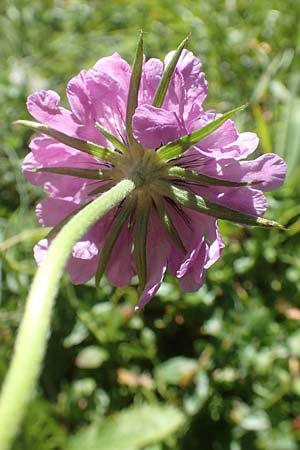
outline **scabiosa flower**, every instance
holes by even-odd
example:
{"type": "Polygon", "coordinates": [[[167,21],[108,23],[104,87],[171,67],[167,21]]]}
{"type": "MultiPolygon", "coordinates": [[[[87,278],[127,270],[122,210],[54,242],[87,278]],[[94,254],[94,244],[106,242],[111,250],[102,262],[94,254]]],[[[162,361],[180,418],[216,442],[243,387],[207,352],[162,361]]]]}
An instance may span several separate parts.
{"type": "Polygon", "coordinates": [[[164,63],[157,59],[144,60],[142,35],[138,43],[133,69],[117,54],[99,60],[91,70],[83,70],[69,82],[66,93],[70,106],[70,110],[60,106],[60,96],[52,90],[36,92],[28,98],[27,106],[30,113],[38,122],[18,121],[44,134],[33,139],[30,144],[31,151],[24,161],[23,168],[25,176],[32,184],[43,185],[48,197],[37,205],[37,216],[41,226],[54,227],[48,236],[35,246],[35,258],[40,264],[51,241],[60,228],[82,207],[125,178],[132,179],[137,187],[122,203],[99,220],[74,247],[67,268],[73,283],[78,284],[85,282],[95,275],[98,283],[104,272],[112,285],[123,286],[128,285],[134,275],[138,275],[141,292],[138,308],[143,307],[155,294],[162,282],[166,270],[179,279],[180,287],[186,291],[196,291],[203,283],[205,271],[219,259],[224,245],[219,233],[217,218],[250,225],[277,226],[275,222],[261,218],[267,207],[263,191],[273,190],[282,184],[287,169],[283,160],[275,154],[267,154],[250,161],[242,161],[257,148],[259,138],[253,133],[239,133],[230,117],[242,107],[223,115],[202,109],[207,93],[207,84],[200,61],[185,48],[186,39],[177,49],[166,56],[164,63]]]}

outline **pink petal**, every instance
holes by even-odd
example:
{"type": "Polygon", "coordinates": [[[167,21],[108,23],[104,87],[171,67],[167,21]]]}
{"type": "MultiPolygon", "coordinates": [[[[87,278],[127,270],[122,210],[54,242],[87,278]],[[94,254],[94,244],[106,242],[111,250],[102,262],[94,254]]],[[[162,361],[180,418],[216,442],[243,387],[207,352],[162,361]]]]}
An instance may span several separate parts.
{"type": "Polygon", "coordinates": [[[49,243],[48,239],[45,238],[45,239],[40,240],[34,247],[34,257],[38,265],[40,266],[44,260],[48,251],[49,243]]]}
{"type": "Polygon", "coordinates": [[[100,59],[91,70],[87,72],[86,79],[86,87],[91,104],[94,105],[94,121],[99,121],[104,127],[110,131],[117,137],[125,137],[124,126],[128,93],[131,71],[128,63],[121,58],[117,53],[109,57],[100,59]]]}
{"type": "Polygon", "coordinates": [[[180,288],[187,291],[196,291],[203,283],[204,279],[205,269],[214,264],[220,256],[224,245],[220,237],[216,219],[196,212],[185,209],[181,214],[175,213],[169,207],[169,212],[183,243],[187,249],[187,253],[183,256],[174,245],[170,257],[169,266],[170,272],[180,278],[180,288]]]}
{"type": "Polygon", "coordinates": [[[115,53],[111,56],[102,58],[94,65],[93,70],[98,71],[102,73],[106,73],[118,84],[120,88],[124,93],[128,93],[129,84],[130,82],[131,70],[130,65],[117,53],[115,53]]]}
{"type": "Polygon", "coordinates": [[[80,73],[71,79],[67,86],[66,92],[67,94],[68,100],[74,114],[80,122],[85,123],[83,122],[90,121],[93,117],[94,108],[89,98],[86,86],[86,79],[87,71],[83,70],[80,73]]]}
{"type": "Polygon", "coordinates": [[[78,209],[78,205],[73,202],[56,199],[52,198],[48,198],[41,201],[36,207],[36,213],[39,223],[44,227],[52,227],[56,225],[60,222],[66,217],[78,209]]]}
{"type": "Polygon", "coordinates": [[[40,166],[38,162],[35,158],[33,152],[29,152],[25,157],[23,161],[22,168],[23,174],[28,181],[32,184],[35,185],[40,185],[44,183],[44,177],[42,173],[34,172],[34,169],[39,168],[40,166]]]}
{"type": "Polygon", "coordinates": [[[226,155],[234,157],[237,159],[243,159],[254,152],[257,148],[259,143],[259,138],[255,133],[249,132],[240,133],[237,139],[233,144],[229,145],[226,149],[226,155]]]}
{"type": "Polygon", "coordinates": [[[152,211],[149,224],[149,228],[147,240],[147,282],[144,290],[135,309],[139,310],[145,306],[152,298],[158,290],[161,285],[167,266],[167,262],[170,249],[170,245],[168,239],[163,239],[165,233],[161,225],[155,212],[152,211]],[[156,238],[160,235],[160,239],[156,238]]]}
{"type": "MultiPolygon", "coordinates": [[[[224,152],[226,155],[222,157],[227,157],[226,148],[228,146],[236,141],[238,137],[238,134],[233,121],[228,119],[224,124],[215,131],[205,138],[200,141],[196,146],[203,151],[207,152],[210,156],[215,157],[220,157],[224,152]]],[[[191,132],[199,129],[222,116],[212,111],[201,112],[198,118],[189,124],[189,132],[191,132]]]]}
{"type": "Polygon", "coordinates": [[[139,104],[141,105],[146,103],[151,104],[153,100],[155,93],[163,72],[163,64],[159,59],[152,58],[147,61],[144,65],[142,74],[141,83],[139,94],[139,104]]]}
{"type": "Polygon", "coordinates": [[[52,174],[33,171],[36,169],[51,167],[72,167],[75,160],[78,161],[77,167],[92,168],[96,161],[96,159],[88,155],[61,144],[49,137],[42,135],[41,136],[34,138],[30,143],[31,152],[24,159],[22,168],[24,176],[33,184],[40,185],[50,180],[55,180],[59,176],[52,174]],[[73,159],[72,156],[76,156],[73,159]]]}
{"type": "Polygon", "coordinates": [[[55,92],[51,90],[46,91],[44,90],[35,93],[29,96],[27,102],[27,107],[29,112],[36,120],[68,135],[77,137],[77,131],[79,124],[74,115],[66,109],[59,106],[60,102],[60,96],[55,92]]]}
{"type": "Polygon", "coordinates": [[[59,142],[52,138],[42,134],[32,139],[29,146],[33,153],[37,161],[39,161],[40,165],[45,166],[58,163],[67,159],[71,156],[77,155],[81,157],[88,157],[89,160],[95,161],[95,158],[92,157],[71,147],[65,145],[59,142]]]}
{"type": "MultiPolygon", "coordinates": [[[[177,272],[177,277],[182,278],[196,262],[200,265],[201,269],[201,275],[203,272],[203,270],[206,253],[205,250],[205,240],[203,235],[201,239],[200,236],[196,241],[193,242],[190,249],[185,257],[183,262],[177,272]]],[[[202,275],[198,277],[202,279],[202,275]]]]}
{"type": "Polygon", "coordinates": [[[95,243],[89,240],[84,240],[75,244],[73,248],[72,253],[69,259],[66,269],[70,276],[73,284],[82,284],[86,282],[94,276],[96,272],[98,264],[99,256],[99,248],[95,244],[95,243]]]}
{"type": "MultiPolygon", "coordinates": [[[[177,99],[178,103],[181,103],[181,109],[185,120],[190,120],[194,119],[202,108],[202,105],[207,95],[208,88],[204,73],[202,71],[202,66],[200,60],[194,56],[192,52],[185,49],[182,52],[176,67],[176,71],[173,77],[168,94],[167,93],[165,104],[167,109],[169,109],[170,103],[176,104],[174,93],[179,90],[175,86],[181,84],[181,92],[185,95],[181,96],[177,95],[177,99]],[[173,92],[173,99],[172,96],[172,90],[173,92]]],[[[165,58],[165,65],[167,65],[171,59],[175,51],[171,51],[165,58]]]]}
{"type": "Polygon", "coordinates": [[[203,226],[205,227],[205,232],[206,240],[209,244],[207,259],[204,268],[207,269],[211,267],[221,256],[222,251],[225,245],[221,237],[218,225],[217,220],[211,217],[205,216],[202,219],[203,226]]]}
{"type": "Polygon", "coordinates": [[[25,177],[32,183],[37,185],[44,184],[45,191],[52,197],[63,198],[67,200],[73,200],[77,202],[88,198],[88,194],[100,184],[103,183],[95,180],[87,180],[83,178],[74,177],[44,172],[34,172],[35,169],[46,168],[64,167],[71,168],[94,169],[96,168],[105,170],[107,168],[104,163],[89,155],[66,146],[52,139],[42,135],[32,140],[31,144],[32,152],[25,157],[23,164],[23,172],[25,177]]]}
{"type": "MultiPolygon", "coordinates": [[[[96,271],[92,268],[95,267],[99,251],[99,246],[97,243],[99,224],[95,224],[80,241],[75,244],[72,251],[67,268],[71,275],[72,281],[75,283],[82,283],[88,280],[96,271]]],[[[78,209],[78,205],[62,200],[48,198],[39,203],[36,208],[36,212],[39,222],[42,226],[49,227],[54,226],[78,209]]],[[[43,239],[34,247],[34,255],[38,265],[42,263],[47,253],[50,243],[48,239],[43,239]]],[[[102,223],[99,227],[103,227],[102,223]]]]}
{"type": "MultiPolygon", "coordinates": [[[[285,163],[282,158],[274,154],[270,153],[261,156],[256,159],[252,161],[245,161],[240,163],[240,169],[241,181],[260,181],[255,187],[264,191],[270,191],[275,189],[279,187],[283,184],[285,178],[287,167],[285,163]]],[[[236,173],[238,174],[238,170],[236,173]]]]}
{"type": "Polygon", "coordinates": [[[97,115],[94,102],[93,102],[88,89],[88,76],[89,72],[85,71],[81,71],[78,75],[71,79],[67,86],[67,96],[73,112],[80,124],[77,130],[77,134],[79,138],[93,142],[104,146],[107,144],[106,140],[96,128],[95,123],[97,120],[97,115]]]}
{"type": "MultiPolygon", "coordinates": [[[[287,167],[284,161],[277,155],[270,153],[261,156],[254,160],[241,162],[233,159],[223,159],[215,160],[211,158],[204,160],[202,158],[202,163],[197,166],[193,165],[193,169],[198,171],[199,173],[221,179],[238,182],[258,182],[252,187],[265,191],[270,191],[281,186],[284,181],[287,167]]],[[[185,166],[188,167],[188,162],[185,166]]]]}
{"type": "MultiPolygon", "coordinates": [[[[229,119],[222,126],[205,138],[200,141],[195,147],[203,154],[217,159],[222,158],[220,159],[230,158],[241,159],[245,158],[257,148],[259,140],[255,133],[243,133],[239,134],[237,131],[233,121],[229,119]]],[[[186,123],[189,132],[192,132],[201,128],[220,117],[222,116],[212,111],[203,111],[198,114],[197,119],[186,123]]],[[[189,150],[186,154],[191,151],[189,150]]]]}
{"type": "MultiPolygon", "coordinates": [[[[93,277],[97,269],[98,260],[98,256],[96,255],[89,258],[81,258],[87,255],[89,251],[87,247],[90,244],[86,243],[78,243],[76,252],[81,255],[80,259],[72,255],[70,257],[67,266],[67,270],[69,273],[73,284],[82,284],[89,280],[89,279],[93,277]],[[79,246],[81,248],[79,251],[79,246]]],[[[47,239],[42,239],[34,248],[34,256],[39,266],[45,259],[50,243],[47,239]]]]}
{"type": "Polygon", "coordinates": [[[98,256],[94,256],[94,257],[90,259],[86,259],[78,258],[71,256],[67,265],[67,270],[71,278],[72,283],[76,285],[79,284],[83,284],[92,278],[95,274],[97,269],[98,263],[98,256]]]}
{"type": "Polygon", "coordinates": [[[106,274],[109,281],[112,284],[120,287],[128,285],[135,273],[134,269],[132,253],[132,233],[128,228],[128,224],[125,224],[122,229],[122,230],[114,247],[107,266],[106,270],[106,274]]]}
{"type": "Polygon", "coordinates": [[[88,72],[87,87],[92,102],[95,106],[95,116],[94,120],[99,122],[102,126],[119,138],[122,136],[125,137],[124,125],[126,114],[126,106],[128,91],[125,92],[120,84],[107,73],[94,70],[88,72]]]}
{"type": "Polygon", "coordinates": [[[48,181],[44,185],[44,190],[50,197],[62,199],[67,201],[72,202],[79,204],[92,199],[90,195],[91,191],[106,183],[101,181],[87,180],[82,178],[67,176],[50,174],[52,175],[48,177],[48,181]]]}
{"type": "MultiPolygon", "coordinates": [[[[80,284],[84,283],[94,276],[97,270],[99,258],[105,237],[110,226],[112,218],[115,213],[114,209],[108,213],[99,221],[94,224],[90,229],[74,246],[67,265],[67,269],[74,284],[80,284]]],[[[71,212],[74,205],[70,202],[66,202],[62,200],[46,199],[38,206],[37,211],[39,221],[45,226],[51,226],[55,225],[61,220],[65,218],[71,212]]],[[[46,238],[39,242],[35,248],[35,257],[39,265],[46,256],[47,250],[50,244],[46,238]]]]}
{"type": "Polygon", "coordinates": [[[139,300],[138,304],[135,308],[136,311],[141,309],[151,300],[158,290],[162,283],[165,272],[167,268],[167,260],[165,256],[164,251],[159,251],[154,255],[153,251],[149,256],[149,261],[153,260],[154,266],[149,271],[148,280],[144,290],[139,300]]]}
{"type": "Polygon", "coordinates": [[[88,139],[93,142],[103,145],[109,145],[95,126],[95,122],[99,121],[103,126],[112,132],[117,136],[124,135],[124,121],[128,91],[130,79],[130,66],[116,53],[110,57],[101,58],[94,66],[91,70],[82,72],[71,80],[67,89],[67,94],[74,113],[80,120],[82,124],[78,130],[79,136],[83,139],[88,139]]]}
{"type": "Polygon", "coordinates": [[[168,111],[148,105],[144,105],[137,108],[133,118],[133,128],[136,139],[145,147],[155,149],[166,143],[176,139],[185,134],[185,130],[180,123],[176,114],[172,112],[168,111]]]}
{"type": "Polygon", "coordinates": [[[265,198],[261,191],[248,187],[241,187],[237,188],[213,186],[205,187],[198,186],[200,187],[193,187],[193,191],[206,199],[235,210],[258,216],[260,216],[264,214],[267,208],[267,203],[265,198]]]}
{"type": "Polygon", "coordinates": [[[106,236],[107,232],[111,225],[112,218],[113,218],[116,210],[112,210],[105,215],[102,219],[94,224],[90,229],[73,248],[72,253],[67,266],[67,270],[69,273],[74,284],[83,284],[95,275],[98,267],[99,259],[106,236]]]}
{"type": "Polygon", "coordinates": [[[74,245],[72,252],[72,256],[75,258],[83,260],[90,260],[97,256],[99,252],[97,247],[94,242],[93,242],[89,240],[81,240],[74,245]]]}
{"type": "Polygon", "coordinates": [[[180,278],[179,282],[179,286],[182,291],[187,292],[194,292],[198,291],[203,284],[204,280],[204,277],[203,266],[201,266],[202,272],[202,276],[200,280],[196,282],[195,278],[194,273],[191,271],[187,273],[184,277],[180,278]]]}
{"type": "Polygon", "coordinates": [[[164,109],[176,113],[181,120],[186,119],[187,114],[185,114],[185,109],[187,109],[191,106],[188,104],[186,104],[186,95],[184,81],[182,73],[176,68],[173,75],[172,79],[169,85],[166,97],[163,104],[164,109]]]}

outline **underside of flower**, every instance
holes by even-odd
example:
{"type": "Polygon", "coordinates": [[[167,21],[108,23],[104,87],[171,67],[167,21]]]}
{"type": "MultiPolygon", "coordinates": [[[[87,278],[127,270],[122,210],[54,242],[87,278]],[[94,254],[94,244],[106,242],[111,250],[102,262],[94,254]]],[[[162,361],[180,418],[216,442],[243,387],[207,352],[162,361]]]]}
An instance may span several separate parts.
{"type": "Polygon", "coordinates": [[[124,179],[131,179],[137,188],[117,207],[100,220],[74,248],[68,267],[73,282],[81,283],[95,275],[97,284],[105,271],[112,284],[119,286],[128,285],[133,275],[138,274],[141,293],[139,307],[144,306],[154,295],[162,281],[166,268],[179,279],[183,290],[197,290],[203,282],[205,270],[219,258],[223,247],[216,220],[219,218],[246,225],[279,226],[276,222],[261,218],[267,207],[262,191],[274,189],[282,184],[286,169],[284,162],[276,155],[268,154],[251,161],[240,161],[256,149],[258,141],[253,133],[238,133],[230,117],[245,107],[240,107],[222,115],[203,110],[202,105],[207,93],[207,83],[201,69],[200,61],[184,48],[187,40],[167,56],[165,65],[154,59],[145,62],[143,55],[143,39],[141,34],[132,70],[118,55],[102,59],[89,71],[83,71],[68,84],[67,93],[73,112],[59,107],[59,97],[52,91],[43,91],[28,98],[28,110],[39,122],[18,121],[43,134],[31,142],[32,153],[24,160],[24,174],[34,184],[43,184],[50,198],[38,205],[37,214],[42,225],[54,227],[49,236],[38,244],[35,251],[38,262],[42,261],[50,241],[64,224],[86,204],[124,179]]]}

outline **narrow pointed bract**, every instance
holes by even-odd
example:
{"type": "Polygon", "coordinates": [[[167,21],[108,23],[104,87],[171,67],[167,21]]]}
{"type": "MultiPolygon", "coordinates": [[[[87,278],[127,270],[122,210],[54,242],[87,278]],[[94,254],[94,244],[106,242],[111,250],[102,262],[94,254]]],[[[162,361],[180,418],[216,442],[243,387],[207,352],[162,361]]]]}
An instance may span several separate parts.
{"type": "Polygon", "coordinates": [[[256,183],[254,182],[237,182],[221,179],[223,178],[217,178],[209,176],[187,169],[180,167],[174,167],[168,168],[168,174],[170,179],[193,183],[206,185],[223,186],[235,187],[246,186],[250,186],[256,183]]]}
{"type": "Polygon", "coordinates": [[[108,141],[114,145],[114,147],[122,153],[126,153],[128,149],[123,143],[107,130],[103,127],[97,122],[96,121],[96,126],[99,131],[103,134],[108,141]]]}
{"type": "Polygon", "coordinates": [[[151,209],[151,203],[148,198],[144,199],[142,193],[139,193],[137,197],[137,203],[135,212],[134,235],[134,248],[133,252],[136,266],[137,273],[139,280],[140,287],[143,291],[147,280],[147,256],[146,251],[148,226],[151,209]]]}
{"type": "Polygon", "coordinates": [[[81,169],[65,167],[49,167],[45,168],[41,168],[33,169],[33,172],[49,173],[69,176],[86,179],[101,180],[105,180],[109,179],[109,171],[107,170],[105,171],[89,169],[81,169]]]}
{"type": "Polygon", "coordinates": [[[185,254],[186,253],[186,249],[183,244],[179,234],[168,212],[164,201],[162,201],[159,197],[155,196],[154,199],[155,206],[159,217],[165,229],[173,241],[174,243],[178,248],[180,250],[185,254]]]}
{"type": "Polygon", "coordinates": [[[119,209],[118,213],[115,218],[112,225],[110,230],[106,238],[104,246],[103,246],[98,265],[95,278],[96,282],[96,285],[98,285],[103,275],[110,257],[114,245],[118,238],[122,228],[129,217],[132,209],[132,200],[125,200],[123,205],[119,209]]]}
{"type": "Polygon", "coordinates": [[[275,227],[284,228],[276,222],[261,218],[248,214],[243,213],[213,202],[206,200],[202,197],[193,193],[179,188],[175,186],[172,186],[170,196],[174,201],[189,209],[218,218],[241,224],[256,226],[275,227]]]}
{"type": "Polygon", "coordinates": [[[188,36],[182,42],[176,50],[171,60],[165,69],[162,76],[155,93],[154,98],[152,104],[155,107],[160,108],[163,104],[164,100],[166,96],[169,85],[177,64],[180,56],[188,41],[188,36]]]}
{"type": "Polygon", "coordinates": [[[44,227],[53,227],[49,235],[35,247],[35,257],[40,264],[51,241],[62,227],[87,204],[125,179],[131,180],[135,188],[124,201],[95,223],[73,248],[67,267],[73,283],[80,284],[95,276],[97,286],[104,272],[112,285],[126,286],[134,275],[138,275],[140,295],[137,309],[143,308],[157,292],[167,269],[178,278],[181,289],[194,291],[203,284],[205,271],[220,258],[224,244],[221,239],[217,220],[222,219],[245,225],[282,228],[278,223],[262,217],[268,206],[263,192],[278,188],[284,181],[286,166],[283,160],[270,152],[251,161],[248,157],[258,147],[258,137],[252,132],[239,133],[231,118],[246,107],[236,108],[222,115],[203,108],[207,93],[207,84],[200,60],[185,48],[187,39],[180,44],[176,51],[166,55],[165,66],[157,59],[145,60],[143,53],[143,36],[141,32],[132,69],[118,54],[99,60],[91,70],[83,71],[69,82],[67,93],[72,111],[60,106],[60,97],[53,91],[40,91],[30,96],[27,102],[28,110],[37,122],[21,121],[16,122],[41,134],[30,143],[31,152],[24,159],[23,170],[28,180],[35,185],[43,185],[49,197],[38,204],[36,211],[39,221],[44,227]]]}
{"type": "Polygon", "coordinates": [[[170,143],[163,146],[158,149],[157,154],[163,161],[167,162],[172,159],[180,157],[185,151],[201,141],[203,139],[208,136],[216,130],[235,114],[245,109],[246,105],[242,106],[234,109],[226,113],[220,117],[209,123],[205,126],[170,143]]]}
{"type": "Polygon", "coordinates": [[[137,45],[135,59],[133,65],[129,88],[127,103],[126,116],[126,127],[128,139],[130,144],[133,144],[135,140],[133,135],[132,122],[132,118],[136,109],[138,105],[138,95],[142,73],[143,57],[143,33],[141,32],[137,45]]]}
{"type": "Polygon", "coordinates": [[[19,120],[13,123],[17,125],[21,125],[31,129],[37,132],[42,133],[48,136],[53,138],[59,142],[73,148],[96,157],[105,161],[113,163],[117,157],[108,149],[91,142],[87,141],[83,141],[77,138],[71,137],[65,134],[40,123],[32,121],[19,120]]]}

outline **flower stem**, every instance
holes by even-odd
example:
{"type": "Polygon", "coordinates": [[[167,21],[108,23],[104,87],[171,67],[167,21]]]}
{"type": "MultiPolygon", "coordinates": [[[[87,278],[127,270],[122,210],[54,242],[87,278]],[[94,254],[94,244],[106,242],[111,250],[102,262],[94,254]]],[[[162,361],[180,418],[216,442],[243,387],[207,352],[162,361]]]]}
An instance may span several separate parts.
{"type": "Polygon", "coordinates": [[[136,188],[134,182],[128,179],[124,179],[111,189],[89,204],[72,218],[62,229],[58,234],[51,245],[44,261],[37,271],[30,290],[25,310],[16,341],[14,354],[4,382],[0,399],[0,450],[5,450],[9,449],[18,430],[40,373],[49,333],[51,315],[60,280],[74,244],[83,236],[92,225],[110,210],[116,206],[136,188]]]}

